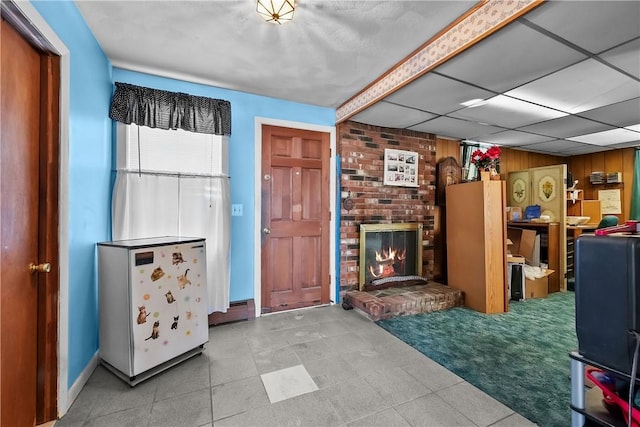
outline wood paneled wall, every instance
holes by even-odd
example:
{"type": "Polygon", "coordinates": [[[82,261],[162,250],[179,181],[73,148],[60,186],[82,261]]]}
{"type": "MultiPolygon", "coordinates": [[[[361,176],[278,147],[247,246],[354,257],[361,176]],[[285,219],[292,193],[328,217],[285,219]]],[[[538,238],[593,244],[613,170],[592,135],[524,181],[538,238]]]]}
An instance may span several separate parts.
{"type": "Polygon", "coordinates": [[[506,179],[508,172],[522,170],[537,167],[556,165],[567,163],[567,158],[517,150],[502,147],[502,152],[499,166],[502,179],[506,179]]]}
{"type": "MultiPolygon", "coordinates": [[[[567,163],[568,158],[511,149],[502,147],[502,153],[500,161],[500,172],[503,179],[505,180],[508,172],[515,171],[537,167],[554,165],[567,163]]],[[[436,138],[436,163],[442,159],[450,156],[455,158],[461,164],[461,156],[460,141],[440,138],[436,138]]]]}
{"type": "MultiPolygon", "coordinates": [[[[612,189],[617,188],[621,189],[622,214],[618,216],[621,222],[628,220],[630,212],[632,186],[634,171],[634,158],[635,148],[626,148],[591,154],[567,157],[554,156],[511,149],[503,147],[500,162],[500,172],[502,179],[506,179],[509,172],[538,167],[562,164],[567,164],[568,171],[579,181],[577,188],[583,190],[583,198],[589,200],[598,199],[598,189],[612,189]],[[591,185],[589,181],[589,175],[593,172],[622,172],[623,184],[591,185]]],[[[460,143],[456,141],[436,138],[436,161],[448,156],[454,156],[460,163],[460,143]]]]}
{"type": "Polygon", "coordinates": [[[626,148],[585,155],[575,156],[567,158],[568,170],[572,174],[574,179],[578,179],[579,181],[577,188],[583,189],[584,199],[598,199],[598,190],[603,189],[621,189],[622,214],[618,216],[621,222],[625,221],[629,219],[632,189],[632,185],[634,173],[634,148],[626,148]],[[593,172],[621,172],[623,184],[608,184],[592,185],[589,181],[589,175],[593,172]]]}
{"type": "Polygon", "coordinates": [[[441,160],[447,157],[453,157],[460,163],[461,158],[460,141],[456,140],[445,139],[437,137],[436,140],[436,163],[441,160]]]}

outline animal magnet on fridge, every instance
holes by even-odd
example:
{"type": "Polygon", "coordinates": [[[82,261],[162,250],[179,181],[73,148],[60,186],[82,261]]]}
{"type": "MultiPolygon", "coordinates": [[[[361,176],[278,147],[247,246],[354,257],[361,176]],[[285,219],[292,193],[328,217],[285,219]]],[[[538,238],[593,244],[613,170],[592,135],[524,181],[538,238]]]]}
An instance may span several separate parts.
{"type": "Polygon", "coordinates": [[[180,288],[180,289],[184,289],[186,286],[191,284],[190,280],[187,278],[187,274],[189,271],[189,269],[187,269],[183,275],[181,275],[177,276],[178,284],[180,288]]]}

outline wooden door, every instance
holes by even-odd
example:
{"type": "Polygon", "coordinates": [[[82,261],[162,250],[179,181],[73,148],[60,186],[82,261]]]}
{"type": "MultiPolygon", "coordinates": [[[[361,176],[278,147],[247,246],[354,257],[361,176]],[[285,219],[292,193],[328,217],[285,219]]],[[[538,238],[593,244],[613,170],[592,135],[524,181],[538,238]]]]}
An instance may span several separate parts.
{"type": "Polygon", "coordinates": [[[264,125],[262,129],[262,270],[262,313],[272,312],[329,303],[330,278],[329,273],[329,226],[330,222],[329,201],[329,164],[330,154],[329,133],[278,127],[264,125]]]}
{"type": "Polygon", "coordinates": [[[37,51],[18,34],[3,18],[1,27],[0,176],[0,322],[0,426],[30,426],[56,418],[57,358],[57,283],[58,183],[58,139],[59,61],[37,51]],[[45,261],[52,261],[51,275],[45,274],[45,261]],[[40,266],[40,271],[31,272],[30,265],[40,266]]]}

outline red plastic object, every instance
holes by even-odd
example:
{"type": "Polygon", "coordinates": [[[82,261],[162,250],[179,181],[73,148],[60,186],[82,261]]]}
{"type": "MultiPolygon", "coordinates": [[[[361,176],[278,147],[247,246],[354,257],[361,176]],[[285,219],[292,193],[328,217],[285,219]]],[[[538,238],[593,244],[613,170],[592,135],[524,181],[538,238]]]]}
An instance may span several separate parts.
{"type": "MultiPolygon", "coordinates": [[[[617,407],[624,417],[625,423],[628,423],[628,402],[623,399],[612,390],[598,381],[592,374],[594,372],[605,372],[598,369],[591,368],[586,370],[586,377],[593,382],[596,386],[602,390],[603,394],[603,405],[612,413],[612,407],[617,407]]],[[[634,406],[631,413],[632,421],[631,425],[634,427],[640,427],[640,412],[634,406]]]]}
{"type": "Polygon", "coordinates": [[[640,232],[640,220],[627,220],[624,224],[595,230],[595,235],[606,235],[614,233],[623,232],[628,232],[634,234],[640,232]]]}

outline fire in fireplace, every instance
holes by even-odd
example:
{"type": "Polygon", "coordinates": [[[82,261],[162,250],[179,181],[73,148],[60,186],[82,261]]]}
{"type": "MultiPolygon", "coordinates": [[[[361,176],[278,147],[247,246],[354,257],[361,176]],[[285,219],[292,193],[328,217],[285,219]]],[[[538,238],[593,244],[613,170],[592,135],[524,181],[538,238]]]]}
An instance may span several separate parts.
{"type": "Polygon", "coordinates": [[[359,284],[362,291],[365,284],[377,279],[396,276],[422,275],[422,244],[423,226],[419,223],[399,223],[395,224],[360,224],[360,258],[359,269],[360,277],[359,284]]]}

